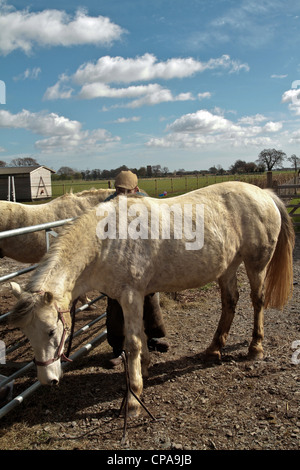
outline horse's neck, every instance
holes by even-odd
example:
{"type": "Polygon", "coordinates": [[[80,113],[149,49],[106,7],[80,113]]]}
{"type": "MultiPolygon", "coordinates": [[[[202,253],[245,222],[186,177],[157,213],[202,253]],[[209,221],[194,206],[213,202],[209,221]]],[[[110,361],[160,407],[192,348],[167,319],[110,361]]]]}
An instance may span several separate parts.
{"type": "Polygon", "coordinates": [[[83,280],[82,275],[86,268],[94,259],[97,253],[95,244],[96,230],[96,221],[92,214],[87,213],[85,217],[84,216],[78,219],[65,234],[58,238],[33,274],[30,283],[30,289],[36,291],[51,291],[55,297],[63,298],[67,296],[72,300],[75,291],[78,292],[82,289],[82,293],[86,292],[92,283],[92,276],[85,275],[83,280]],[[83,239],[82,235],[83,231],[88,234],[83,239]],[[80,277],[82,286],[77,282],[80,277]],[[87,232],[90,230],[90,237],[87,232]]]}

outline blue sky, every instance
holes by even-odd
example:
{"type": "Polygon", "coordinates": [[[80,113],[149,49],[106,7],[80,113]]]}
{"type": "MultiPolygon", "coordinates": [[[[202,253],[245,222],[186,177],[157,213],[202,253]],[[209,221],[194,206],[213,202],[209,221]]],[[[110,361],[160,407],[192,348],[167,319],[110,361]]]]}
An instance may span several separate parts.
{"type": "Polygon", "coordinates": [[[29,156],[56,170],[63,166],[69,166],[77,170],[110,169],[125,165],[131,168],[158,164],[172,171],[177,169],[196,170],[207,169],[214,165],[227,169],[238,159],[254,162],[263,148],[276,148],[300,158],[300,3],[293,0],[282,1],[276,0],[146,0],[34,1],[30,2],[0,0],[0,79],[6,84],[6,101],[0,105],[0,159],[8,163],[14,158],[29,156]]]}

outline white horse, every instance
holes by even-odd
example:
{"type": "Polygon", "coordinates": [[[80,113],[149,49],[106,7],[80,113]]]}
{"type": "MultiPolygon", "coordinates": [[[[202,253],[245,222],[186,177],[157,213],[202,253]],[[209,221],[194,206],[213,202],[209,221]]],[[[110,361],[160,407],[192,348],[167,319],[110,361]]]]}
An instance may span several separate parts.
{"type": "MultiPolygon", "coordinates": [[[[128,358],[128,367],[132,390],[140,397],[143,387],[142,374],[146,376],[149,358],[143,328],[143,302],[146,294],[162,291],[174,291],[201,286],[217,279],[221,288],[222,314],[212,342],[206,351],[207,355],[220,358],[220,350],[224,346],[233,319],[238,296],[236,271],[239,265],[244,262],[251,288],[251,297],[254,310],[254,327],[249,352],[249,358],[261,358],[263,354],[263,307],[282,308],[291,296],[293,275],[292,256],[294,241],[294,230],[284,205],[273,193],[245,183],[232,182],[218,184],[163,201],[150,198],[127,198],[121,197],[84,213],[52,246],[37,269],[23,292],[14,284],[13,291],[20,298],[13,310],[12,321],[14,326],[19,326],[29,338],[35,355],[39,380],[45,384],[58,383],[62,372],[60,359],[63,350],[65,334],[70,322],[69,307],[72,301],[85,291],[95,288],[118,300],[123,309],[125,329],[125,341],[124,348],[128,358]],[[184,224],[180,223],[180,208],[184,224]],[[175,217],[170,217],[171,209],[175,217]]],[[[140,406],[132,396],[129,400],[129,410],[132,415],[139,413],[140,406]]]]}
{"type": "MultiPolygon", "coordinates": [[[[47,203],[32,205],[6,201],[0,201],[0,232],[22,227],[26,227],[61,220],[78,216],[87,209],[95,206],[106,199],[110,195],[115,191],[111,189],[88,190],[77,193],[68,193],[47,203]]],[[[0,258],[5,256],[24,263],[38,263],[46,251],[46,238],[44,233],[40,231],[8,238],[0,240],[0,258]]],[[[56,231],[58,234],[61,228],[57,227],[56,231]]]]}

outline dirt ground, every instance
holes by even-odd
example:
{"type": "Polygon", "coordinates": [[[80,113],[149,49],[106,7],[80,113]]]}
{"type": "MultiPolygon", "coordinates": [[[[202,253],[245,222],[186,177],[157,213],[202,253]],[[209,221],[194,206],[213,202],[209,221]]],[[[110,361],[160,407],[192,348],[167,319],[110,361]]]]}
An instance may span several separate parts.
{"type": "MultiPolygon", "coordinates": [[[[184,450],[298,450],[300,446],[300,352],[292,348],[293,341],[300,340],[300,320],[299,311],[300,289],[300,238],[298,234],[294,256],[294,297],[283,311],[269,310],[265,311],[265,359],[259,362],[249,362],[246,357],[252,330],[253,315],[249,295],[248,282],[242,267],[239,274],[240,298],[234,322],[223,355],[221,364],[209,365],[204,362],[202,352],[210,343],[220,317],[220,299],[218,286],[214,283],[201,289],[181,292],[175,299],[165,293],[160,297],[168,333],[169,351],[165,353],[152,352],[148,379],[144,383],[144,402],[156,419],[152,420],[145,411],[139,418],[129,418],[126,441],[121,443],[124,420],[118,415],[125,389],[124,367],[113,370],[107,368],[107,360],[113,356],[106,340],[68,367],[59,386],[53,388],[41,387],[0,421],[0,450],[154,450],[159,451],[184,450]]],[[[14,370],[13,362],[23,363],[32,357],[31,347],[27,345],[7,357],[7,365],[1,365],[0,373],[5,375],[14,370]]],[[[5,313],[14,303],[7,282],[1,286],[0,313],[5,313]]],[[[102,299],[94,310],[78,314],[77,324],[95,317],[105,311],[106,302],[102,299]]],[[[15,380],[14,396],[36,380],[34,368],[24,378],[15,380]]],[[[17,330],[12,331],[0,323],[0,337],[7,345],[22,336],[17,330]]],[[[0,274],[13,271],[18,264],[7,258],[1,261],[0,274]]],[[[104,320],[92,330],[98,333],[104,326],[104,320]]],[[[17,281],[24,284],[27,275],[17,281]]],[[[82,344],[88,340],[86,334],[82,344]]]]}

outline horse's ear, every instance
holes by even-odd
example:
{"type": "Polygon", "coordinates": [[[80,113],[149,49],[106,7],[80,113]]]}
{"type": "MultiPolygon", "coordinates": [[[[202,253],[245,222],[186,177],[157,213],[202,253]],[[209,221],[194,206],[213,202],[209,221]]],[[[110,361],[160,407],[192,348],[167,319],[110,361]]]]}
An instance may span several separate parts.
{"type": "Polygon", "coordinates": [[[17,298],[19,298],[21,296],[22,290],[21,286],[17,283],[16,282],[12,282],[10,283],[13,295],[17,298]]]}
{"type": "Polygon", "coordinates": [[[52,293],[50,292],[45,292],[44,295],[44,300],[46,304],[50,304],[53,300],[53,298],[54,298],[52,293]]]}

